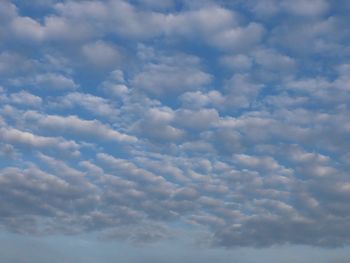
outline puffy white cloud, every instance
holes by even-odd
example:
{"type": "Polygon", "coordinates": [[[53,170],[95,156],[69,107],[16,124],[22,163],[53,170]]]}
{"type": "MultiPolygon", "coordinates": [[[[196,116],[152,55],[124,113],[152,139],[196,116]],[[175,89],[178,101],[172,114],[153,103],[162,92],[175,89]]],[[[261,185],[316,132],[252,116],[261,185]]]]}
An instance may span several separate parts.
{"type": "Polygon", "coordinates": [[[9,98],[9,102],[14,103],[20,105],[26,105],[30,106],[37,107],[41,105],[42,101],[41,97],[37,96],[34,95],[28,92],[21,90],[23,91],[21,91],[17,93],[12,93],[9,98]]]}
{"type": "Polygon", "coordinates": [[[1,138],[6,142],[16,145],[37,148],[44,148],[48,149],[52,148],[72,153],[73,154],[79,154],[78,149],[79,149],[79,145],[73,141],[68,141],[60,137],[53,137],[41,136],[33,134],[29,132],[19,130],[11,128],[2,127],[0,133],[1,138]]]}
{"type": "Polygon", "coordinates": [[[34,112],[28,112],[24,115],[26,119],[31,122],[35,121],[41,128],[50,130],[52,132],[57,133],[72,133],[78,136],[93,136],[99,139],[105,140],[109,140],[119,142],[136,142],[137,138],[120,132],[115,130],[104,124],[96,120],[85,120],[80,118],[76,116],[67,116],[67,117],[56,115],[44,115],[34,112]]]}

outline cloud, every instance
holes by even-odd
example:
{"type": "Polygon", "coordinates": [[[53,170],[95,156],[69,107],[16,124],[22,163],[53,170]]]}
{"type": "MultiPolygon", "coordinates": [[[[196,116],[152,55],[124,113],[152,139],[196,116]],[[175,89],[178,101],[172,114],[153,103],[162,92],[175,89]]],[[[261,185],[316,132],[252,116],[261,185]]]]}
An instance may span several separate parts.
{"type": "Polygon", "coordinates": [[[12,104],[13,103],[21,105],[26,105],[36,107],[40,106],[42,102],[42,99],[38,96],[36,96],[28,92],[24,91],[20,91],[20,92],[11,94],[9,100],[12,104]]]}
{"type": "Polygon", "coordinates": [[[17,11],[17,7],[13,4],[8,1],[2,1],[0,5],[1,5],[1,20],[4,21],[8,21],[14,17],[16,16],[17,11]]]}
{"type": "Polygon", "coordinates": [[[268,16],[275,15],[281,13],[286,13],[292,15],[310,17],[322,15],[326,13],[329,10],[330,6],[328,2],[324,0],[310,0],[312,1],[299,0],[292,3],[286,0],[281,1],[269,0],[265,0],[257,2],[250,1],[253,11],[259,16],[268,16]]]}
{"type": "Polygon", "coordinates": [[[111,67],[111,66],[119,64],[121,59],[121,55],[117,48],[114,45],[106,43],[101,41],[97,41],[97,42],[87,44],[82,47],[82,51],[83,55],[87,60],[90,64],[98,68],[101,67],[111,67]]]}
{"type": "Polygon", "coordinates": [[[164,141],[162,142],[171,141],[176,141],[180,139],[184,136],[184,131],[171,125],[171,123],[175,118],[174,114],[170,109],[166,108],[150,108],[145,114],[144,118],[136,122],[131,128],[135,132],[141,136],[147,138],[152,141],[156,142],[157,141],[164,141]]]}
{"type": "Polygon", "coordinates": [[[184,110],[180,110],[176,112],[176,117],[175,122],[177,122],[180,127],[184,127],[188,129],[200,130],[204,130],[208,129],[213,126],[215,126],[215,123],[219,120],[219,116],[218,112],[214,109],[203,109],[196,111],[184,110]]]}
{"type": "Polygon", "coordinates": [[[24,74],[31,73],[36,66],[36,62],[25,58],[23,55],[13,52],[11,52],[5,51],[0,53],[0,71],[3,76],[15,76],[18,74],[24,74]]]}
{"type": "Polygon", "coordinates": [[[50,130],[53,132],[66,133],[71,133],[82,136],[93,136],[102,139],[109,140],[117,142],[126,142],[128,143],[137,141],[137,138],[126,134],[121,133],[96,120],[83,120],[76,116],[69,116],[65,117],[56,115],[49,115],[45,116],[34,112],[28,112],[24,117],[29,121],[34,121],[42,128],[50,130]]]}
{"type": "Polygon", "coordinates": [[[136,75],[132,81],[133,86],[137,88],[158,96],[166,94],[178,94],[185,91],[196,89],[199,87],[210,83],[211,79],[211,75],[203,71],[200,68],[198,58],[179,54],[181,55],[160,58],[160,62],[156,63],[146,64],[142,72],[136,75]]]}
{"type": "Polygon", "coordinates": [[[78,87],[76,83],[71,79],[62,75],[53,73],[46,73],[48,74],[43,74],[35,76],[34,85],[40,88],[48,88],[60,90],[69,89],[75,89],[78,87]]]}
{"type": "Polygon", "coordinates": [[[12,30],[15,35],[24,40],[40,41],[43,39],[44,35],[44,31],[39,22],[36,21],[29,17],[17,17],[12,21],[11,28],[12,30]]]}
{"type": "Polygon", "coordinates": [[[2,127],[0,133],[2,139],[6,142],[11,143],[15,145],[32,147],[37,148],[55,148],[59,150],[64,151],[70,152],[74,154],[78,153],[79,145],[73,141],[67,141],[60,137],[49,137],[36,135],[31,133],[11,128],[2,127]]]}
{"type": "Polygon", "coordinates": [[[109,118],[115,118],[118,114],[118,110],[113,106],[111,102],[104,98],[90,94],[76,92],[72,92],[60,97],[56,98],[56,100],[52,102],[50,106],[57,108],[70,109],[78,107],[84,109],[94,115],[109,118]]]}
{"type": "Polygon", "coordinates": [[[248,50],[252,48],[261,41],[264,34],[264,29],[262,25],[255,23],[250,23],[245,27],[241,27],[231,28],[222,31],[218,33],[211,38],[211,43],[217,47],[222,49],[236,52],[240,52],[248,50]]]}
{"type": "Polygon", "coordinates": [[[261,84],[256,84],[250,79],[248,75],[240,74],[234,74],[232,78],[227,81],[226,88],[227,97],[226,102],[229,107],[249,107],[254,101],[257,97],[262,87],[261,84]]]}
{"type": "Polygon", "coordinates": [[[289,244],[334,247],[349,244],[349,152],[349,38],[345,5],[341,8],[330,1],[316,0],[278,1],[272,0],[252,1],[155,1],[151,0],[65,1],[39,1],[32,3],[1,1],[0,9],[0,99],[0,198],[4,201],[0,208],[0,227],[12,232],[32,234],[80,234],[93,233],[104,238],[147,244],[171,238],[181,241],[187,228],[193,229],[193,240],[201,239],[202,244],[227,248],[272,246],[289,244]]]}

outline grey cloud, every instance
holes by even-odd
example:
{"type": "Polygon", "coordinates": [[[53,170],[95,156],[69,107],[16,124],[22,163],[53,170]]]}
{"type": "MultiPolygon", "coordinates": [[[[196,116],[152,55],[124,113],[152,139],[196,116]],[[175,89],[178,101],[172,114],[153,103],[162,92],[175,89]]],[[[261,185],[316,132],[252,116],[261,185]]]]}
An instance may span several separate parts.
{"type": "Polygon", "coordinates": [[[99,160],[113,168],[117,171],[119,171],[123,174],[127,175],[131,178],[134,179],[151,183],[159,183],[165,180],[161,177],[147,171],[139,168],[132,163],[126,160],[115,158],[112,156],[106,154],[102,154],[102,153],[97,156],[99,160]]]}
{"type": "Polygon", "coordinates": [[[11,32],[13,32],[16,36],[17,37],[25,41],[40,41],[43,39],[44,35],[44,31],[40,23],[29,17],[20,17],[18,16],[13,19],[11,23],[11,32]]]}
{"type": "Polygon", "coordinates": [[[8,1],[2,1],[0,4],[0,12],[1,21],[5,22],[10,20],[12,18],[16,16],[17,10],[16,6],[10,2],[8,1]]]}
{"type": "Polygon", "coordinates": [[[329,5],[327,1],[325,0],[314,0],[310,1],[302,0],[297,0],[299,1],[295,1],[292,5],[292,3],[288,1],[283,1],[280,6],[292,14],[309,16],[317,15],[321,15],[325,13],[329,9],[329,5]]]}
{"type": "Polygon", "coordinates": [[[245,27],[241,27],[231,28],[218,33],[211,38],[211,43],[220,48],[233,51],[239,53],[237,52],[247,51],[252,48],[261,41],[264,34],[264,29],[262,25],[255,23],[251,23],[245,27]]]}
{"type": "Polygon", "coordinates": [[[169,57],[161,57],[159,63],[154,63],[146,65],[143,70],[134,77],[132,81],[132,85],[139,89],[144,90],[154,95],[161,96],[167,94],[173,94],[177,95],[185,91],[197,89],[202,86],[210,83],[212,78],[211,75],[201,70],[198,59],[194,57],[183,55],[177,55],[169,57]]]}
{"type": "MultiPolygon", "coordinates": [[[[76,211],[86,211],[87,206],[97,202],[95,194],[92,188],[86,186],[81,188],[81,184],[74,183],[72,180],[68,181],[57,175],[48,173],[34,166],[31,166],[23,170],[12,167],[5,168],[0,171],[0,180],[1,194],[2,198],[6,203],[1,209],[1,222],[7,229],[19,233],[28,233],[36,235],[41,234],[50,234],[63,231],[65,233],[74,233],[79,232],[81,228],[77,222],[74,223],[71,215],[76,211]]],[[[66,174],[66,179],[70,177],[66,174]]]]}
{"type": "Polygon", "coordinates": [[[0,73],[4,76],[8,76],[12,77],[17,75],[18,74],[22,74],[27,75],[28,73],[32,73],[33,71],[37,66],[37,62],[30,59],[29,59],[22,55],[18,53],[12,52],[1,52],[0,55],[0,73]]]}
{"type": "Polygon", "coordinates": [[[49,88],[61,90],[68,89],[76,89],[78,86],[71,78],[64,76],[60,74],[50,73],[46,73],[48,74],[41,74],[36,76],[33,84],[37,87],[43,89],[51,89],[49,88]]]}
{"type": "Polygon", "coordinates": [[[205,130],[215,126],[215,125],[219,120],[219,116],[218,112],[214,109],[201,109],[196,111],[184,110],[179,110],[176,112],[176,116],[174,122],[178,124],[178,126],[188,128],[186,129],[199,130],[205,130]]]}
{"type": "Polygon", "coordinates": [[[298,55],[319,54],[323,56],[328,55],[324,52],[327,50],[333,50],[333,52],[337,52],[343,48],[339,40],[343,38],[344,31],[341,26],[341,19],[333,17],[330,17],[321,19],[315,19],[308,21],[297,20],[292,25],[286,22],[274,28],[270,38],[272,42],[279,46],[285,47],[290,51],[298,55]]]}
{"type": "Polygon", "coordinates": [[[89,43],[83,46],[82,49],[82,53],[90,65],[92,65],[97,68],[111,68],[121,63],[121,59],[122,57],[121,53],[115,45],[101,41],[96,41],[98,42],[89,43]]]}
{"type": "Polygon", "coordinates": [[[16,157],[17,153],[17,152],[14,146],[10,144],[1,143],[0,146],[0,157],[1,155],[4,159],[7,158],[11,158],[11,159],[16,157]]]}
{"type": "Polygon", "coordinates": [[[274,50],[259,50],[255,52],[254,56],[257,64],[260,64],[264,69],[282,72],[288,72],[289,74],[294,71],[295,67],[296,67],[296,63],[294,59],[286,55],[280,54],[274,50]]]}
{"type": "Polygon", "coordinates": [[[293,15],[310,17],[315,16],[323,15],[328,11],[330,7],[329,3],[325,0],[310,0],[312,1],[300,0],[294,1],[293,3],[287,0],[280,1],[272,0],[265,0],[257,2],[250,1],[249,6],[250,4],[252,9],[256,14],[258,16],[267,16],[276,15],[282,13],[288,13],[293,15]]]}
{"type": "Polygon", "coordinates": [[[242,54],[237,54],[239,55],[226,55],[221,58],[219,62],[226,67],[233,69],[237,71],[244,71],[249,70],[252,66],[253,63],[252,58],[242,54]]]}
{"type": "Polygon", "coordinates": [[[161,142],[168,142],[177,141],[181,139],[185,135],[183,130],[175,127],[172,125],[175,115],[169,108],[149,108],[146,113],[144,117],[133,124],[131,130],[138,134],[142,137],[146,138],[154,142],[160,141],[161,142]]]}
{"type": "Polygon", "coordinates": [[[256,99],[263,85],[259,83],[255,83],[251,80],[249,75],[245,74],[234,74],[232,78],[227,81],[226,86],[226,92],[227,98],[226,96],[225,104],[229,107],[235,107],[239,108],[244,107],[248,107],[252,105],[256,99]]]}

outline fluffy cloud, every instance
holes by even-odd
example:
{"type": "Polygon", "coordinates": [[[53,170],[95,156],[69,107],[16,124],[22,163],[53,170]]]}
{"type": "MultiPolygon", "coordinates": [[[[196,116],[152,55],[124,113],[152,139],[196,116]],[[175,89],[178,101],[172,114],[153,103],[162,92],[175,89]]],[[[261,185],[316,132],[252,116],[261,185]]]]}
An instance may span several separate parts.
{"type": "Polygon", "coordinates": [[[77,153],[78,148],[79,148],[78,144],[73,141],[68,141],[60,137],[48,137],[36,135],[29,132],[22,131],[17,129],[2,127],[0,133],[1,137],[3,141],[11,143],[15,145],[31,147],[38,148],[54,148],[68,152],[77,153]]]}
{"type": "Polygon", "coordinates": [[[52,132],[65,133],[72,133],[78,136],[95,136],[100,139],[104,139],[119,142],[134,142],[137,140],[135,137],[124,134],[121,133],[96,120],[85,120],[81,119],[76,116],[70,116],[66,117],[55,115],[49,115],[45,116],[34,112],[29,112],[25,114],[25,118],[30,122],[35,121],[37,125],[44,129],[48,129],[52,132]]]}

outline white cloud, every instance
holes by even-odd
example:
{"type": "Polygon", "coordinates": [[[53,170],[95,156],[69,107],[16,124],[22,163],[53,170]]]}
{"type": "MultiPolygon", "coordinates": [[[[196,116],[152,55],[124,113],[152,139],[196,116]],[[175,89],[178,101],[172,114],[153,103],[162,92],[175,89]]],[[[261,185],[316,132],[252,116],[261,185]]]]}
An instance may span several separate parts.
{"type": "Polygon", "coordinates": [[[28,92],[21,90],[23,91],[21,91],[17,93],[12,93],[9,98],[9,100],[12,104],[13,103],[20,105],[26,105],[30,106],[37,107],[41,105],[42,101],[41,97],[37,96],[34,95],[28,92]]]}
{"type": "Polygon", "coordinates": [[[0,132],[0,137],[5,141],[12,144],[21,146],[27,146],[37,148],[45,148],[49,149],[52,148],[65,151],[74,154],[79,154],[78,149],[79,149],[79,145],[73,141],[68,141],[60,137],[52,137],[36,135],[29,132],[19,130],[12,128],[1,127],[0,132]]]}
{"type": "Polygon", "coordinates": [[[35,121],[37,125],[38,125],[42,128],[50,130],[51,132],[60,133],[72,133],[78,136],[93,136],[99,139],[104,140],[109,140],[119,142],[127,142],[129,143],[137,141],[137,138],[120,132],[113,129],[97,120],[87,120],[81,119],[76,116],[67,116],[67,117],[56,115],[43,115],[38,113],[32,112],[28,112],[24,115],[26,119],[31,122],[35,121]]]}

